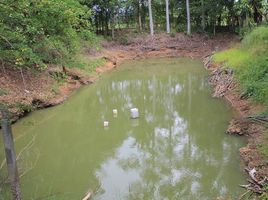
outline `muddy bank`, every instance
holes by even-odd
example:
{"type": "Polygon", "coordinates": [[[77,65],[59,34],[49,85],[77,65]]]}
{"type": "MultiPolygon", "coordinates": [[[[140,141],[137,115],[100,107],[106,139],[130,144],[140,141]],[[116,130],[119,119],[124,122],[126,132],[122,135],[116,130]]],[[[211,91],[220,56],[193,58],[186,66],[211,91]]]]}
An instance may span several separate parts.
{"type": "MultiPolygon", "coordinates": [[[[259,105],[256,105],[241,96],[237,90],[238,85],[233,78],[233,71],[226,69],[221,69],[220,64],[211,63],[210,56],[213,52],[228,48],[234,42],[239,41],[235,35],[225,34],[216,35],[213,39],[203,35],[194,34],[191,38],[182,34],[177,34],[174,38],[164,34],[159,34],[154,37],[146,36],[142,36],[132,39],[128,45],[121,45],[115,42],[104,42],[102,52],[98,53],[98,57],[105,58],[107,62],[104,66],[96,68],[95,73],[91,75],[85,75],[75,69],[67,69],[64,82],[59,85],[56,92],[53,87],[58,83],[55,79],[55,74],[60,74],[63,70],[56,66],[50,66],[47,70],[37,74],[26,70],[23,71],[25,81],[24,85],[21,72],[15,69],[0,69],[0,102],[15,105],[15,107],[9,110],[13,113],[14,121],[28,113],[36,109],[53,106],[64,102],[72,93],[76,89],[82,85],[94,83],[100,74],[112,69],[121,63],[126,60],[151,58],[154,57],[187,57],[204,59],[204,64],[211,72],[210,83],[215,86],[213,97],[219,97],[226,98],[237,112],[236,116],[230,123],[227,133],[239,135],[246,135],[248,139],[248,145],[240,149],[240,154],[248,169],[256,168],[256,176],[258,180],[262,180],[266,176],[268,176],[268,167],[266,162],[257,149],[258,143],[262,140],[263,126],[255,121],[252,121],[249,117],[263,108],[259,105]]],[[[88,54],[89,58],[97,55],[88,54]]]]}
{"type": "MultiPolygon", "coordinates": [[[[75,68],[66,70],[66,74],[64,74],[64,81],[59,82],[58,77],[62,75],[62,68],[55,66],[48,66],[47,70],[40,72],[35,72],[27,70],[20,71],[16,69],[8,69],[2,68],[0,71],[0,101],[2,104],[13,105],[10,110],[13,114],[13,121],[15,121],[33,110],[57,105],[63,102],[71,95],[73,91],[81,86],[81,85],[90,84],[96,81],[101,73],[114,68],[122,62],[126,60],[151,58],[154,57],[183,57],[185,56],[194,58],[198,57],[201,58],[215,51],[227,48],[232,42],[237,41],[237,36],[230,34],[219,34],[212,38],[205,35],[195,34],[190,37],[179,33],[172,37],[166,34],[158,34],[153,37],[148,35],[144,35],[134,38],[130,38],[128,45],[121,45],[117,42],[113,42],[104,41],[102,45],[104,49],[96,54],[98,58],[106,58],[106,63],[104,66],[98,67],[92,75],[85,75],[75,68]]],[[[88,53],[88,57],[92,58],[97,57],[93,53],[88,53]]]]}
{"type": "Polygon", "coordinates": [[[243,96],[240,92],[238,83],[234,79],[232,70],[224,68],[222,68],[220,63],[215,63],[211,62],[211,57],[206,57],[204,60],[204,65],[211,73],[209,80],[214,87],[214,92],[213,97],[224,98],[232,105],[236,112],[236,115],[230,123],[226,133],[234,135],[242,135],[246,136],[248,142],[246,147],[239,148],[240,153],[241,157],[244,162],[246,171],[248,172],[252,182],[249,182],[249,185],[243,186],[249,188],[255,187],[252,189],[257,193],[261,192],[264,186],[267,182],[266,177],[268,177],[268,168],[267,161],[264,157],[258,150],[258,146],[263,139],[263,134],[265,129],[264,126],[268,121],[268,119],[261,119],[256,120],[253,116],[260,112],[264,109],[262,105],[258,105],[250,100],[243,97],[243,96]],[[252,177],[250,172],[254,172],[252,177]]]}

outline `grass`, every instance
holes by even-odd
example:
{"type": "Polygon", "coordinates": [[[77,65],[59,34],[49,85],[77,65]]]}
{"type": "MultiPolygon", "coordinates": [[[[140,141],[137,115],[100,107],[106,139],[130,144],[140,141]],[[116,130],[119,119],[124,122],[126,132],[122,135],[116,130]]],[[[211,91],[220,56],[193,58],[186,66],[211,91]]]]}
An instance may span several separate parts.
{"type": "Polygon", "coordinates": [[[228,50],[223,51],[218,53],[213,56],[213,60],[216,62],[223,62],[225,67],[231,68],[234,70],[234,74],[235,78],[239,81],[243,95],[246,97],[250,97],[256,101],[262,103],[266,106],[268,106],[268,27],[258,27],[245,37],[239,46],[236,46],[228,50]]]}
{"type": "Polygon", "coordinates": [[[238,47],[234,47],[225,51],[220,52],[214,55],[213,60],[216,62],[223,62],[226,64],[224,65],[232,68],[242,66],[246,61],[250,59],[250,53],[246,51],[238,49],[240,48],[238,47]]]}
{"type": "Polygon", "coordinates": [[[69,62],[69,67],[74,68],[76,68],[80,70],[83,74],[88,75],[92,74],[92,72],[94,72],[97,67],[103,66],[106,62],[106,60],[105,59],[101,57],[102,58],[94,58],[90,57],[83,53],[76,55],[75,59],[70,64],[69,62]]]}
{"type": "Polygon", "coordinates": [[[259,147],[257,147],[259,152],[267,159],[266,162],[268,165],[268,130],[266,130],[265,134],[264,132],[262,143],[257,146],[259,147]]]}
{"type": "MultiPolygon", "coordinates": [[[[258,102],[262,103],[267,108],[263,115],[268,117],[268,27],[258,27],[246,36],[242,41],[240,45],[224,51],[218,53],[213,56],[213,60],[216,62],[220,62],[224,63],[224,66],[233,69],[234,73],[234,76],[239,83],[241,87],[242,93],[244,97],[249,97],[253,99],[258,102]]],[[[266,130],[263,135],[262,141],[258,144],[257,149],[263,156],[267,165],[268,163],[268,125],[266,125],[266,130]]],[[[259,198],[263,200],[268,200],[268,195],[266,191],[259,198]]],[[[267,192],[268,190],[268,184],[267,186],[267,192]]]]}
{"type": "Polygon", "coordinates": [[[7,95],[8,93],[7,89],[3,88],[0,88],[0,96],[7,95]]]}

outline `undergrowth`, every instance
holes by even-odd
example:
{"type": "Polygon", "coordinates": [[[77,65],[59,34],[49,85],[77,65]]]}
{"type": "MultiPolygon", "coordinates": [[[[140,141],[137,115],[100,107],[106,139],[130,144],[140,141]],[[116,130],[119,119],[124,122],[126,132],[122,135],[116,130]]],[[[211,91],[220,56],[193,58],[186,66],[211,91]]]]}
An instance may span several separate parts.
{"type": "Polygon", "coordinates": [[[77,68],[81,70],[84,74],[88,75],[95,71],[96,68],[102,66],[106,63],[106,60],[103,58],[93,58],[88,56],[83,53],[76,55],[75,59],[72,59],[74,60],[67,65],[72,68],[77,68]]]}
{"type": "Polygon", "coordinates": [[[265,158],[267,158],[266,162],[268,165],[268,130],[266,130],[263,136],[263,140],[261,144],[258,145],[258,149],[265,158]]]}
{"type": "Polygon", "coordinates": [[[224,66],[234,69],[234,74],[241,86],[242,92],[244,97],[251,97],[256,101],[262,103],[266,106],[268,106],[268,27],[258,27],[250,33],[242,40],[241,45],[237,46],[225,51],[218,53],[214,55],[213,60],[217,62],[224,62],[224,66]]]}
{"type": "MultiPolygon", "coordinates": [[[[226,67],[233,69],[234,73],[234,76],[238,81],[242,91],[242,97],[249,97],[260,103],[264,105],[266,109],[263,113],[258,116],[268,117],[268,26],[265,27],[260,27],[256,28],[244,38],[239,46],[236,46],[228,50],[218,53],[213,56],[213,60],[217,62],[221,62],[226,67]]],[[[257,147],[258,151],[263,155],[264,161],[268,164],[268,126],[266,123],[266,129],[257,147]]],[[[268,200],[268,185],[264,192],[258,197],[262,200],[268,200]]]]}

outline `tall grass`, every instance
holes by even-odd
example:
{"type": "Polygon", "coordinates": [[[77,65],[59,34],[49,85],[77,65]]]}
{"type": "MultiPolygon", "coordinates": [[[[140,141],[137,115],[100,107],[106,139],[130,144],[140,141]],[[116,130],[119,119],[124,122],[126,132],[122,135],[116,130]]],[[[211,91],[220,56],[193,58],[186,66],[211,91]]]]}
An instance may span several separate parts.
{"type": "Polygon", "coordinates": [[[252,32],[245,36],[240,45],[225,51],[215,54],[213,58],[215,62],[224,62],[224,65],[233,69],[234,70],[234,74],[241,86],[242,91],[245,96],[251,97],[258,102],[260,102],[267,106],[268,106],[268,27],[258,27],[252,31],[252,32]]]}

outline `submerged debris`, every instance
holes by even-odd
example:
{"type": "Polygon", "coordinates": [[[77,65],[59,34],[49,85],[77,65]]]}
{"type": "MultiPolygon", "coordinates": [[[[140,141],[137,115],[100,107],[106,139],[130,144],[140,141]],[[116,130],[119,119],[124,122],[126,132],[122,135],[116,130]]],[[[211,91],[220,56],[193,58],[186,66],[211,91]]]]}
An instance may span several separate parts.
{"type": "Polygon", "coordinates": [[[213,97],[221,97],[225,96],[226,92],[231,89],[234,88],[235,84],[235,83],[233,80],[232,70],[228,69],[223,69],[217,68],[219,69],[214,70],[211,76],[210,75],[209,81],[211,84],[215,86],[214,91],[213,97]]]}
{"type": "Polygon", "coordinates": [[[268,180],[267,177],[265,177],[261,180],[258,180],[256,177],[257,170],[255,168],[249,169],[250,168],[245,168],[245,170],[248,174],[250,178],[251,179],[248,179],[249,184],[245,185],[240,185],[240,187],[247,189],[247,192],[243,194],[240,198],[241,200],[244,195],[245,194],[249,192],[260,194],[266,193],[268,192],[267,189],[268,180]]]}

